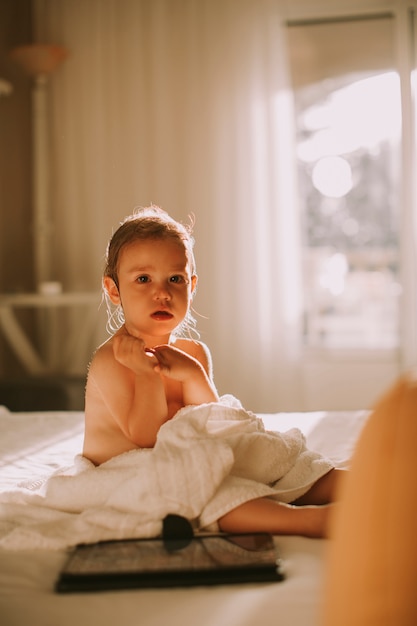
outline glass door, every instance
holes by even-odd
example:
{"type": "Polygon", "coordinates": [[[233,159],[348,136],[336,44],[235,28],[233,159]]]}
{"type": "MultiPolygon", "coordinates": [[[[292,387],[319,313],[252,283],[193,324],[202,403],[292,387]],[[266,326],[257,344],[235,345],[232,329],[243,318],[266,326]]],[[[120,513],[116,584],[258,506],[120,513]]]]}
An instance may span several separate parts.
{"type": "Polygon", "coordinates": [[[390,349],[399,347],[400,312],[399,303],[401,294],[399,241],[400,223],[401,99],[400,80],[396,65],[394,18],[390,15],[375,17],[289,24],[288,30],[292,79],[295,99],[298,183],[302,216],[305,299],[305,319],[304,338],[308,346],[336,349],[390,349]]]}
{"type": "Polygon", "coordinates": [[[402,5],[400,10],[378,14],[288,21],[287,28],[290,68],[294,99],[299,203],[302,227],[304,297],[304,356],[305,408],[312,409],[367,408],[405,368],[417,363],[417,225],[416,143],[415,52],[412,33],[415,28],[415,11],[402,5]]]}

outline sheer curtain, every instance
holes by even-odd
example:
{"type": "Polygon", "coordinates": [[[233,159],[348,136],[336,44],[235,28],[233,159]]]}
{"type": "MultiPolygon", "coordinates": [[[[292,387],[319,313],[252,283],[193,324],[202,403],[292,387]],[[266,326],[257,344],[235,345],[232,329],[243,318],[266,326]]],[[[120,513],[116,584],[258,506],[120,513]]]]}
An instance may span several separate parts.
{"type": "MultiPolygon", "coordinates": [[[[35,0],[36,40],[66,45],[71,55],[50,83],[52,169],[51,180],[55,248],[52,252],[58,279],[70,290],[99,290],[106,242],[119,221],[137,205],[158,204],[182,221],[194,214],[199,287],[194,303],[201,337],[212,349],[215,379],[220,392],[237,395],[247,409],[266,412],[303,409],[299,367],[301,337],[300,268],[297,215],[294,190],[291,96],[288,86],[285,46],[279,3],[268,0],[40,0],[35,0]]],[[[96,341],[105,339],[104,323],[100,318],[96,341]]]]}

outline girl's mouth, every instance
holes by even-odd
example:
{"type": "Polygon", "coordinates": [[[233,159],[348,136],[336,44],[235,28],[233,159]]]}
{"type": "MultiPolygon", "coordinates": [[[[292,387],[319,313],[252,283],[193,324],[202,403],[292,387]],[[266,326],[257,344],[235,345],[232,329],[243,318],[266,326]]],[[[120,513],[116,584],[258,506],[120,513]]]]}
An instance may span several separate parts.
{"type": "Polygon", "coordinates": [[[162,311],[155,311],[155,312],[151,314],[152,319],[160,321],[165,321],[169,320],[173,318],[173,316],[171,312],[164,310],[160,310],[162,311]]]}

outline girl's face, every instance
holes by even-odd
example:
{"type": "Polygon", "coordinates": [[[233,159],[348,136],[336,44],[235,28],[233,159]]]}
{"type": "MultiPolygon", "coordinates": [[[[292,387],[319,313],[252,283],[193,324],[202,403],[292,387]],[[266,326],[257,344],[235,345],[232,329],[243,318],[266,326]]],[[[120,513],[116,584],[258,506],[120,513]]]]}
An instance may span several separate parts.
{"type": "Polygon", "coordinates": [[[162,343],[168,343],[172,331],[182,322],[188,311],[197,280],[197,276],[191,276],[187,257],[183,246],[169,239],[165,240],[139,240],[129,244],[122,249],[119,256],[118,271],[119,289],[110,277],[105,277],[104,285],[113,304],[121,306],[124,313],[126,330],[132,335],[142,338],[149,347],[162,343]]]}

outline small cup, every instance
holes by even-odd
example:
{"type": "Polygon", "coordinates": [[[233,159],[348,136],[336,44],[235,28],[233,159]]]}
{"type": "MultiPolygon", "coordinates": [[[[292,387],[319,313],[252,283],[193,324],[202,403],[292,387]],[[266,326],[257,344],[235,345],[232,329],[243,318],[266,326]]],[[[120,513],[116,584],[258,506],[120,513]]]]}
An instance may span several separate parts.
{"type": "Polygon", "coordinates": [[[38,293],[46,296],[51,295],[57,295],[62,293],[62,283],[55,281],[45,281],[38,284],[38,293]]]}

